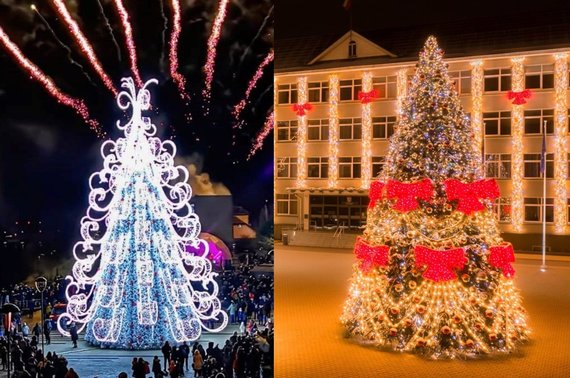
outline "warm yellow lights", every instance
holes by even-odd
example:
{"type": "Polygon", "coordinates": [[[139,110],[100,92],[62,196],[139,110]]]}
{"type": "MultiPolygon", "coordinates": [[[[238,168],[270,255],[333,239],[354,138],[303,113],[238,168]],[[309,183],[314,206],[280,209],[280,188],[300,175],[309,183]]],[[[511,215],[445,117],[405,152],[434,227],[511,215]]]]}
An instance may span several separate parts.
{"type": "Polygon", "coordinates": [[[397,71],[397,105],[396,103],[397,108],[397,115],[399,120],[399,118],[403,108],[403,103],[405,99],[407,92],[407,68],[403,68],[397,71]]]}
{"type": "Polygon", "coordinates": [[[567,193],[566,189],[567,173],[567,152],[566,139],[568,118],[567,113],[568,105],[567,100],[568,78],[568,66],[566,53],[560,53],[555,55],[555,98],[554,121],[555,144],[554,161],[554,187],[555,191],[554,208],[554,224],[556,233],[564,233],[566,226],[566,222],[567,193]]]}
{"type": "Polygon", "coordinates": [[[338,154],[339,132],[338,104],[339,98],[339,80],[337,75],[331,75],[329,78],[329,151],[328,180],[328,184],[329,188],[336,188],[338,184],[338,154]]]}
{"type": "MultiPolygon", "coordinates": [[[[371,106],[371,102],[361,103],[362,111],[362,139],[361,146],[362,144],[361,177],[361,187],[366,189],[370,187],[372,162],[371,155],[372,127],[371,106]]],[[[372,76],[371,72],[364,72],[362,78],[362,92],[369,92],[373,89],[372,76]]]]}
{"type": "MultiPolygon", "coordinates": [[[[471,84],[472,103],[471,118],[471,123],[474,135],[477,151],[482,151],[483,135],[483,108],[482,104],[483,94],[483,67],[481,59],[471,62],[472,69],[471,74],[472,79],[471,84]]],[[[482,164],[481,168],[484,173],[484,167],[482,164]]]]}
{"type": "MultiPolygon", "coordinates": [[[[303,188],[306,186],[307,168],[306,154],[307,146],[307,115],[298,116],[297,145],[297,188],[303,188]]],[[[308,91],[307,76],[297,78],[298,102],[300,104],[305,104],[308,100],[308,91]]]]}
{"type": "MultiPolygon", "coordinates": [[[[511,207],[513,228],[515,232],[521,232],[524,218],[523,189],[523,175],[524,171],[523,148],[524,120],[524,112],[523,105],[519,105],[513,104],[511,113],[512,133],[512,188],[511,207]]],[[[525,90],[524,57],[517,57],[512,59],[512,91],[519,92],[525,90]]]]}

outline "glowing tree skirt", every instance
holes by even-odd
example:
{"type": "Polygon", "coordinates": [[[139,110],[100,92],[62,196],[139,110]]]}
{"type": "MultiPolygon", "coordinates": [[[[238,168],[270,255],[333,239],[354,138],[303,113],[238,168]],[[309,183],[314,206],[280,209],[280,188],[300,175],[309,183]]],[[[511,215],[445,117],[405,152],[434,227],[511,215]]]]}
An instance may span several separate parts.
{"type": "Polygon", "coordinates": [[[131,108],[132,116],[123,126],[118,120],[117,126],[126,136],[113,141],[106,141],[100,149],[104,158],[103,169],[90,176],[89,208],[81,223],[82,241],[75,244],[73,252],[76,259],[66,292],[68,302],[67,311],[58,319],[58,330],[68,336],[69,322],[77,322],[79,331],[85,329],[85,340],[91,344],[107,348],[128,349],[152,349],[161,347],[165,341],[177,343],[199,339],[203,328],[214,333],[224,329],[227,323],[227,314],[221,310],[217,285],[210,261],[206,258],[209,252],[207,242],[198,238],[200,231],[199,219],[190,206],[191,188],[187,183],[188,173],[183,166],[174,166],[175,146],[172,141],[162,141],[155,136],[156,128],[141,112],[150,109],[150,94],[146,87],[157,80],[150,80],[137,92],[132,78],[122,79],[123,90],[117,97],[118,106],[123,110],[131,108]],[[192,255],[185,250],[187,244],[204,253],[192,255]]]}

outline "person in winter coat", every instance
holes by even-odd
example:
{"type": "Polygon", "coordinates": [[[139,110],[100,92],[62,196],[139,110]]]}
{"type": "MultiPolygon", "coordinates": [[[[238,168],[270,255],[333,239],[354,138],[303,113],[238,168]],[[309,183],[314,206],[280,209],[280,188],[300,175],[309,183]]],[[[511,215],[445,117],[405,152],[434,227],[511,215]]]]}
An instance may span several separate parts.
{"type": "Polygon", "coordinates": [[[73,368],[70,368],[65,375],[65,378],[79,378],[78,374],[75,372],[73,368]]]}
{"type": "Polygon", "coordinates": [[[193,355],[193,362],[192,366],[194,370],[194,376],[196,377],[200,377],[203,365],[203,359],[202,355],[199,350],[196,350],[193,355]]]}
{"type": "Polygon", "coordinates": [[[77,348],[78,334],[77,327],[75,323],[76,322],[72,322],[70,326],[69,331],[73,345],[73,348],[77,348]]]}
{"type": "Polygon", "coordinates": [[[169,366],[170,361],[171,357],[171,351],[172,349],[168,341],[165,341],[165,342],[161,349],[164,359],[164,369],[166,370],[169,366]]]}
{"type": "Polygon", "coordinates": [[[158,356],[154,356],[154,358],[152,364],[152,374],[153,372],[155,378],[160,378],[164,377],[163,371],[162,369],[161,362],[158,356]]]}

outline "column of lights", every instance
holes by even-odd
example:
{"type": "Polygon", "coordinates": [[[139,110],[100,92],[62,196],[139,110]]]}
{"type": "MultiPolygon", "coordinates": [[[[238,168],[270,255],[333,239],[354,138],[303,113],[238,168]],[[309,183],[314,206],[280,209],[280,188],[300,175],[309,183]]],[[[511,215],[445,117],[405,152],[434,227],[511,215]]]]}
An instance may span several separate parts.
{"type": "Polygon", "coordinates": [[[329,147],[328,184],[329,188],[333,188],[337,187],[338,181],[338,154],[339,132],[338,104],[339,98],[339,80],[337,75],[331,75],[329,78],[329,147]]]}
{"type": "MultiPolygon", "coordinates": [[[[306,186],[307,166],[306,156],[307,140],[307,115],[298,116],[297,145],[297,188],[303,188],[306,186]]],[[[308,100],[308,93],[307,76],[297,78],[298,102],[300,104],[305,104],[308,100]]]]}
{"type": "MultiPolygon", "coordinates": [[[[524,121],[524,111],[522,105],[513,104],[511,116],[512,124],[512,197],[511,201],[512,223],[515,232],[521,232],[524,217],[523,192],[523,143],[524,121]]],[[[523,91],[525,86],[524,65],[523,66],[524,57],[517,57],[512,59],[512,91],[518,92],[523,91]]]]}
{"type": "MultiPolygon", "coordinates": [[[[482,151],[482,146],[484,142],[483,135],[483,113],[482,109],[483,87],[483,71],[482,60],[477,60],[470,63],[472,67],[471,74],[472,79],[471,84],[472,102],[471,121],[472,129],[474,134],[475,144],[477,151],[482,151]]],[[[482,172],[484,172],[484,167],[481,165],[482,172]]]]}
{"type": "MultiPolygon", "coordinates": [[[[361,144],[362,148],[361,167],[361,187],[365,189],[369,188],[372,174],[371,169],[372,162],[371,153],[372,129],[371,106],[371,102],[361,103],[362,109],[362,140],[361,144]]],[[[364,72],[362,78],[362,92],[369,92],[373,89],[372,76],[372,72],[364,72]]]]}
{"type": "Polygon", "coordinates": [[[567,177],[567,160],[566,131],[568,119],[567,112],[568,105],[567,100],[568,74],[567,53],[555,54],[555,98],[554,123],[555,137],[554,170],[555,187],[554,210],[554,216],[555,232],[560,233],[564,232],[566,224],[566,213],[567,199],[566,183],[567,177]]]}
{"type": "Polygon", "coordinates": [[[403,107],[403,103],[405,99],[407,91],[407,68],[403,68],[397,71],[397,115],[399,120],[403,107]]]}

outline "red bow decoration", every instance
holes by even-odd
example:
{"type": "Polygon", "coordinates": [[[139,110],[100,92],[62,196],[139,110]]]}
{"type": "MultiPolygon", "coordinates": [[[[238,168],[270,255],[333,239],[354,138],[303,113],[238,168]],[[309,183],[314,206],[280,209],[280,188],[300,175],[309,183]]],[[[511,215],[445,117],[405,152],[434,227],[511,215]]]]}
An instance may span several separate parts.
{"type": "Polygon", "coordinates": [[[360,260],[361,269],[364,273],[368,273],[372,269],[379,266],[387,266],[389,259],[389,251],[390,247],[385,245],[377,246],[372,246],[365,241],[360,237],[358,237],[355,245],[354,252],[358,260],[360,260]]]}
{"type": "Polygon", "coordinates": [[[531,96],[531,91],[528,89],[524,89],[526,90],[516,92],[511,90],[509,90],[507,96],[509,100],[515,100],[511,103],[513,104],[520,105],[527,103],[526,99],[529,99],[531,96]]]}
{"type": "Polygon", "coordinates": [[[307,103],[299,104],[301,103],[295,104],[293,104],[292,107],[293,111],[299,116],[305,116],[307,112],[312,110],[313,106],[310,103],[306,102],[307,103]]]}
{"type": "Polygon", "coordinates": [[[457,276],[454,270],[462,269],[468,259],[465,257],[463,248],[457,248],[445,250],[434,250],[424,246],[418,245],[414,248],[415,256],[415,261],[416,267],[420,268],[426,264],[427,268],[423,274],[424,278],[437,282],[455,280],[457,276]]]}
{"type": "Polygon", "coordinates": [[[458,200],[458,205],[457,210],[469,215],[475,212],[485,210],[485,205],[479,201],[482,199],[494,199],[499,197],[499,188],[495,179],[485,179],[469,183],[462,183],[461,181],[454,179],[447,179],[444,183],[448,201],[458,200]]]}
{"type": "Polygon", "coordinates": [[[385,184],[379,181],[375,181],[371,183],[369,190],[369,195],[370,201],[368,207],[369,209],[374,207],[377,201],[381,200],[385,184]]]}
{"type": "Polygon", "coordinates": [[[371,102],[378,97],[378,91],[375,89],[373,89],[367,92],[359,91],[358,93],[358,97],[359,101],[363,104],[366,104],[371,102]]]}
{"type": "Polygon", "coordinates": [[[511,263],[515,261],[515,257],[513,248],[512,243],[504,242],[497,246],[490,247],[490,254],[488,258],[489,264],[495,267],[500,269],[505,277],[514,277],[515,271],[511,264],[511,263]]]}
{"type": "Polygon", "coordinates": [[[387,186],[387,197],[390,199],[397,199],[397,200],[393,207],[396,210],[403,212],[414,210],[419,206],[417,199],[421,199],[425,201],[429,200],[433,193],[433,185],[430,179],[424,178],[423,180],[412,183],[404,183],[393,180],[389,180],[387,186]]]}

